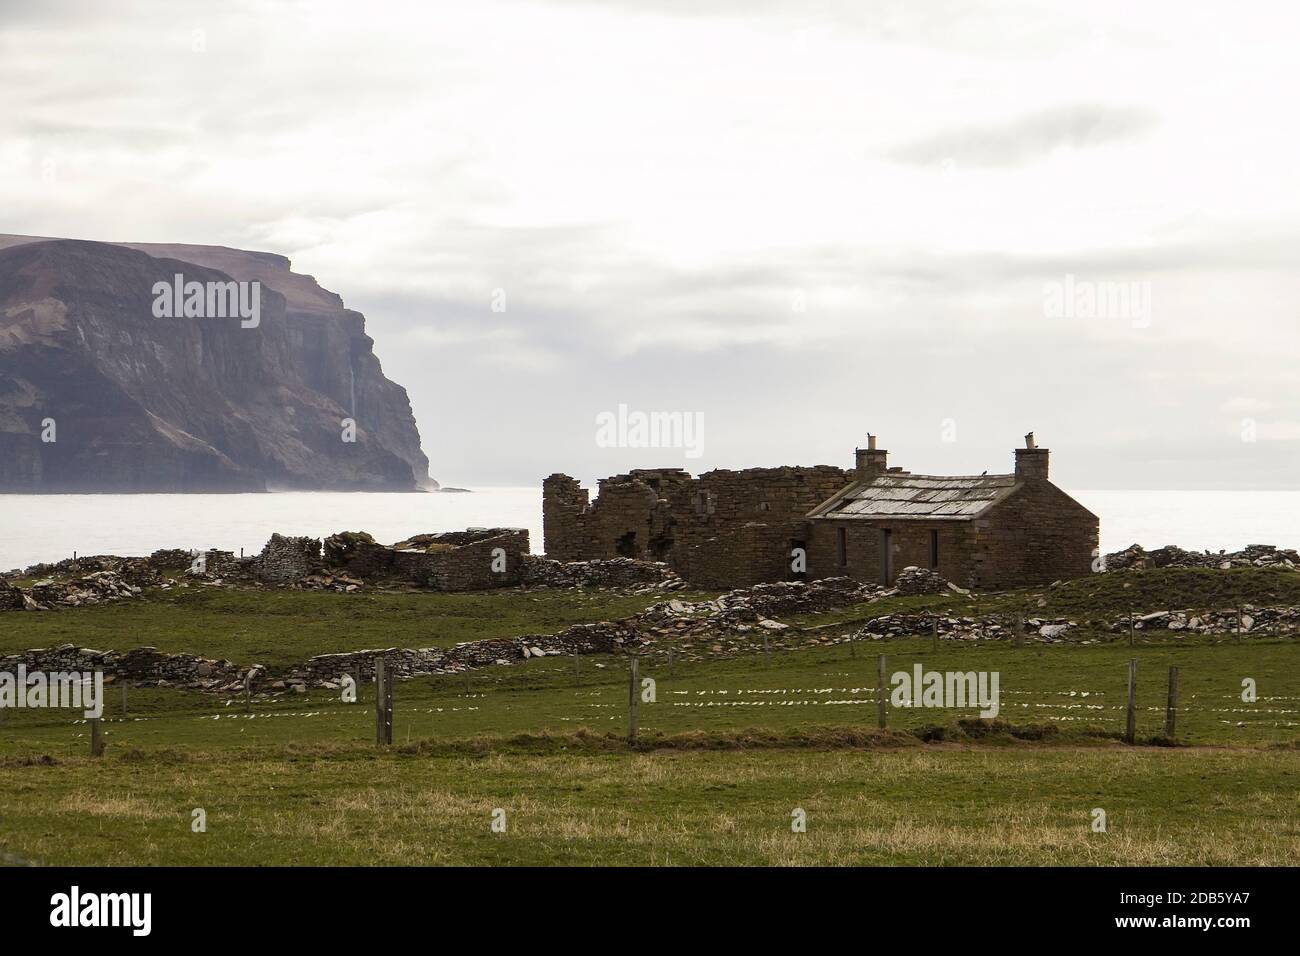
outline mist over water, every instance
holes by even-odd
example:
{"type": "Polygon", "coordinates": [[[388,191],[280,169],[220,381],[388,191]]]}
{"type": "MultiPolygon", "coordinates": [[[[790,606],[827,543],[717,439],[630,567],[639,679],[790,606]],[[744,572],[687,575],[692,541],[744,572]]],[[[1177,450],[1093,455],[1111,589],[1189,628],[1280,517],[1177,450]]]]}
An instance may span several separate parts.
{"type": "MultiPolygon", "coordinates": [[[[541,488],[481,488],[468,493],[423,494],[304,492],[219,495],[0,495],[0,571],[60,560],[74,554],[146,555],[159,548],[216,549],[253,554],[259,552],[273,532],[321,537],[343,530],[368,531],[381,543],[391,543],[417,533],[459,530],[469,527],[527,527],[533,552],[543,551],[541,488]]],[[[1116,551],[1136,542],[1150,548],[1171,544],[1194,550],[1236,550],[1255,542],[1290,547],[1300,545],[1300,491],[1107,491],[1071,491],[1076,499],[1101,517],[1102,552],[1116,551]]]]}

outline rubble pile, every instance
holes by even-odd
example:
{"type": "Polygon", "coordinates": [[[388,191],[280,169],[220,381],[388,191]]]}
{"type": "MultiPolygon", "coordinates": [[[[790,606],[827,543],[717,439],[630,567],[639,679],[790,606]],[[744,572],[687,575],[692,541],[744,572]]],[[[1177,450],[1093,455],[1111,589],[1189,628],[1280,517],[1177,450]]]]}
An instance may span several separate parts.
{"type": "MultiPolygon", "coordinates": [[[[1263,633],[1269,631],[1295,632],[1300,629],[1300,607],[1261,607],[1244,604],[1239,610],[1235,608],[1206,611],[1180,610],[1160,611],[1132,617],[1132,626],[1135,631],[1162,630],[1206,634],[1263,633]]],[[[1109,629],[1115,633],[1126,633],[1130,625],[1130,618],[1126,616],[1110,622],[1109,629]]]]}
{"type": "Polygon", "coordinates": [[[935,634],[936,629],[940,639],[965,641],[1006,640],[1020,637],[1050,643],[1067,639],[1071,630],[1078,626],[1077,622],[1062,618],[1051,619],[1034,617],[1019,621],[996,615],[953,617],[922,613],[911,614],[897,613],[884,615],[871,620],[853,636],[858,640],[879,640],[885,638],[935,634]]]}
{"type": "Polygon", "coordinates": [[[128,582],[115,571],[99,571],[68,581],[58,582],[51,580],[38,581],[27,589],[18,589],[22,596],[23,607],[28,610],[49,610],[58,606],[72,607],[93,605],[136,596],[141,592],[141,587],[128,582]]]}
{"type": "Polygon", "coordinates": [[[658,590],[681,590],[688,586],[666,563],[624,558],[563,562],[531,554],[523,556],[520,583],[526,587],[571,588],[594,587],[632,589],[636,594],[658,590]]]}
{"type": "Polygon", "coordinates": [[[1273,545],[1249,545],[1240,552],[1193,552],[1171,545],[1149,551],[1135,543],[1124,550],[1106,555],[1102,561],[1106,571],[1174,567],[1194,567],[1224,569],[1247,567],[1280,567],[1290,569],[1300,568],[1300,553],[1293,549],[1281,549],[1273,545]]]}
{"type": "Polygon", "coordinates": [[[844,576],[810,582],[785,582],[757,585],[728,592],[711,601],[690,602],[675,599],[653,605],[639,615],[639,619],[657,633],[714,631],[731,629],[779,616],[823,612],[859,603],[870,602],[890,592],[876,585],[862,585],[844,576]]]}
{"type": "Polygon", "coordinates": [[[913,566],[909,566],[902,569],[898,574],[895,580],[895,587],[900,595],[917,595],[942,593],[948,590],[948,581],[936,571],[913,566]]]}

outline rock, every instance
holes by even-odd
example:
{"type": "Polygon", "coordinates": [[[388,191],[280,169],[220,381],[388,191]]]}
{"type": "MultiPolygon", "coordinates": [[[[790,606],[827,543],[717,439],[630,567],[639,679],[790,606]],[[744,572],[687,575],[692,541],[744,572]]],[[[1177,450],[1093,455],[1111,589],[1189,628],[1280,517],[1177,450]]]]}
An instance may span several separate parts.
{"type": "Polygon", "coordinates": [[[907,595],[930,594],[942,593],[948,586],[948,582],[938,572],[913,566],[909,566],[902,569],[898,574],[895,581],[895,588],[899,594],[907,595]]]}

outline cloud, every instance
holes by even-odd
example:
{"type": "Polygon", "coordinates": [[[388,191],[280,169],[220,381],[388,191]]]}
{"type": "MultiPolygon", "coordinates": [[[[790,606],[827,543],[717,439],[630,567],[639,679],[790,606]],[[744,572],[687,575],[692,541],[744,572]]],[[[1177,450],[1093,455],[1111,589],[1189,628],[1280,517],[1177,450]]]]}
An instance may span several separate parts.
{"type": "Polygon", "coordinates": [[[1044,109],[1007,122],[973,125],[943,132],[899,146],[889,151],[888,157],[898,163],[920,166],[951,166],[979,168],[1020,166],[1060,150],[1083,150],[1130,139],[1153,129],[1159,119],[1147,109],[1082,104],[1044,109]]]}
{"type": "Polygon", "coordinates": [[[562,468],[589,477],[631,465],[592,443],[594,413],[618,406],[705,411],[710,439],[701,467],[846,461],[867,428],[889,435],[903,465],[962,473],[999,467],[1013,441],[1035,426],[1055,447],[1055,470],[1069,482],[1290,480],[1285,441],[1240,442],[1234,396],[1260,403],[1260,423],[1300,421],[1289,400],[1300,337],[1292,306],[1300,294],[1300,139],[1275,113],[1276,92],[1300,81],[1290,41],[1295,14],[1236,9],[1228,48],[1221,18],[1188,16],[1178,3],[1066,5],[842,0],[680,3],[496,0],[462,5],[394,0],[381,19],[346,1],[243,0],[238,4],[22,0],[0,17],[0,197],[7,232],[110,240],[211,243],[280,252],[364,314],[387,373],[408,388],[430,457],[472,481],[519,484],[562,468]],[[1064,278],[1151,283],[1152,324],[1044,318],[1043,284],[1064,278]],[[939,443],[938,421],[957,417],[961,442],[939,443]],[[1233,455],[1203,455],[1214,434],[1228,436],[1233,455]],[[494,290],[505,290],[506,312],[492,311],[494,290]]]}

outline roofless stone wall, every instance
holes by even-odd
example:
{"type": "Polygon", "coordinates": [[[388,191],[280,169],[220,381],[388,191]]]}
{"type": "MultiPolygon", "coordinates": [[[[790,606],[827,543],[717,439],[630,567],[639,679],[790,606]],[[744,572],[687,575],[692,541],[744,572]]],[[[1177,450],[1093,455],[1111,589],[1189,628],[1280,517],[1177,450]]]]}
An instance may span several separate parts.
{"type": "Polygon", "coordinates": [[[831,466],[714,470],[694,478],[680,469],[640,470],[602,480],[594,502],[575,479],[558,473],[547,478],[542,489],[546,556],[566,561],[623,557],[666,562],[683,578],[700,587],[738,587],[793,577],[791,549],[806,546],[808,525],[805,514],[852,480],[852,472],[831,466]]]}

